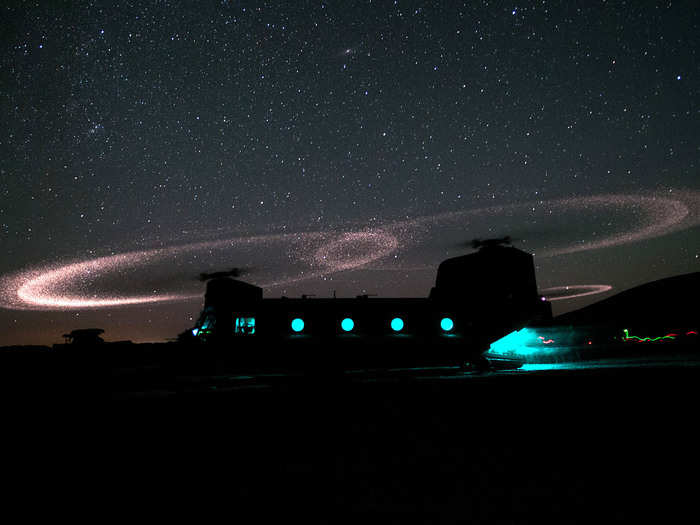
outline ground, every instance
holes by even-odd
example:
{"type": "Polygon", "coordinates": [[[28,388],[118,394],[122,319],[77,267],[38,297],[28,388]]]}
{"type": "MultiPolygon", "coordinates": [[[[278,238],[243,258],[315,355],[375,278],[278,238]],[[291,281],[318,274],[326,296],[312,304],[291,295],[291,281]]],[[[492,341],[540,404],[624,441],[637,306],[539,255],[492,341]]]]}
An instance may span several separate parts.
{"type": "Polygon", "coordinates": [[[698,452],[694,428],[699,362],[684,358],[649,363],[550,369],[527,372],[466,374],[455,369],[384,372],[357,372],[334,377],[232,376],[209,379],[179,395],[132,398],[113,403],[116,434],[128,428],[129,448],[147,463],[136,462],[136,468],[145,468],[167,485],[175,478],[178,492],[209,502],[196,513],[229,506],[256,512],[261,519],[281,510],[287,519],[302,516],[308,522],[332,523],[374,518],[391,523],[530,522],[543,519],[580,523],[603,519],[626,520],[658,511],[669,520],[693,492],[686,475],[698,469],[698,452]]]}
{"type": "MultiPolygon", "coordinates": [[[[377,519],[385,523],[527,523],[549,519],[565,524],[655,517],[671,523],[695,509],[695,474],[700,464],[695,426],[700,359],[686,355],[640,360],[618,359],[478,374],[450,367],[304,375],[282,373],[197,375],[180,378],[175,392],[160,388],[127,394],[124,388],[115,389],[104,367],[56,367],[14,376],[4,367],[5,402],[31,416],[34,426],[29,453],[8,455],[20,460],[22,477],[14,477],[16,487],[39,486],[51,478],[51,494],[70,489],[63,505],[82,505],[107,497],[109,514],[156,519],[204,520],[224,518],[233,521],[264,523],[274,520],[332,523],[377,519]],[[60,461],[62,466],[48,468],[47,458],[60,461]],[[104,401],[111,384],[111,404],[104,401]]],[[[5,436],[18,435],[24,427],[12,426],[6,417],[5,436]]]]}

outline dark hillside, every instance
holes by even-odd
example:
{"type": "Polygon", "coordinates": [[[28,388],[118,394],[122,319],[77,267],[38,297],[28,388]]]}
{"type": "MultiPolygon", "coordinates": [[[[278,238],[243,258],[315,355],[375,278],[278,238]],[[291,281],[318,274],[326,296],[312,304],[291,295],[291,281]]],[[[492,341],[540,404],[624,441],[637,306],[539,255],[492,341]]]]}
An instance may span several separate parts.
{"type": "Polygon", "coordinates": [[[625,291],[581,309],[558,316],[553,320],[556,325],[585,325],[604,324],[612,322],[619,324],[672,327],[673,326],[696,326],[700,319],[700,271],[650,282],[625,291]]]}

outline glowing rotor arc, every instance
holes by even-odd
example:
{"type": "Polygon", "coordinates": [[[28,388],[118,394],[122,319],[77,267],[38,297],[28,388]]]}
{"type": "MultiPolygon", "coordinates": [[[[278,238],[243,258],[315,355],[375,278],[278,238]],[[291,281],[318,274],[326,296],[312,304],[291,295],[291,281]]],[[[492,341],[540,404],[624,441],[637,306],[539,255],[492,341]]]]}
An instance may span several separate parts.
{"type": "Polygon", "coordinates": [[[72,283],[92,274],[97,274],[109,269],[132,266],[164,255],[160,249],[141,252],[136,252],[103,257],[87,261],[69,264],[39,272],[32,272],[16,290],[16,296],[22,305],[53,309],[97,308],[116,306],[141,304],[159,301],[174,301],[190,298],[187,294],[171,294],[152,296],[115,296],[100,298],[89,298],[67,294],[56,294],[65,290],[72,283]]]}
{"type": "Polygon", "coordinates": [[[288,284],[362,266],[388,255],[398,248],[399,242],[393,235],[380,231],[363,231],[338,234],[311,232],[299,234],[276,234],[208,241],[150,250],[128,252],[87,260],[23,271],[0,279],[0,306],[15,309],[70,309],[114,307],[173,301],[179,301],[200,297],[202,293],[163,293],[156,291],[148,295],[94,294],[79,293],[87,280],[110,274],[130,273],[139,268],[155,263],[166,261],[186,254],[246,246],[255,246],[278,242],[288,246],[295,244],[321,244],[309,269],[287,277],[280,276],[260,284],[269,287],[288,284]],[[362,249],[350,253],[357,243],[362,243],[362,249]]]}
{"type": "MultiPolygon", "coordinates": [[[[184,300],[200,297],[202,293],[164,292],[153,291],[147,294],[90,293],[90,281],[105,275],[128,273],[155,263],[167,263],[186,254],[209,254],[212,250],[237,249],[257,251],[259,247],[278,246],[289,254],[289,261],[302,268],[271,274],[257,284],[269,288],[360,268],[376,268],[375,262],[397,252],[415,246],[424,247],[423,240],[441,238],[441,232],[433,231],[451,224],[462,226],[476,217],[486,220],[528,209],[532,205],[548,208],[557,214],[572,211],[588,212],[590,208],[631,211],[638,220],[638,225],[625,231],[612,232],[590,241],[578,241],[536,253],[536,257],[550,257],[615,246],[661,236],[700,224],[700,192],[680,191],[672,195],[604,195],[505,205],[445,213],[392,222],[377,228],[346,232],[309,232],[235,237],[148,250],[135,251],[22,271],[0,278],[0,307],[16,309],[63,309],[100,308],[184,300]]],[[[607,292],[612,286],[599,284],[559,286],[542,290],[541,294],[551,301],[577,298],[607,292]]],[[[410,270],[399,266],[400,271],[410,270]]]]}
{"type": "Polygon", "coordinates": [[[551,287],[540,290],[540,295],[549,301],[553,301],[566,300],[604,293],[611,290],[612,286],[605,284],[582,284],[578,285],[571,285],[551,287]]]}

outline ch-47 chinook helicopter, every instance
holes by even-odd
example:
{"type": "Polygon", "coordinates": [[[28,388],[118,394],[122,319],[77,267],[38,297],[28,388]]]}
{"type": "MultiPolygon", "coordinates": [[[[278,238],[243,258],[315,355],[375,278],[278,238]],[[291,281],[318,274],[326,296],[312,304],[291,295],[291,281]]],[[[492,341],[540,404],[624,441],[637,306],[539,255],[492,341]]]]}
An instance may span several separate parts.
{"type": "MultiPolygon", "coordinates": [[[[468,244],[477,251],[443,261],[438,267],[435,285],[425,298],[379,298],[362,295],[355,298],[263,298],[263,289],[237,278],[249,271],[240,269],[201,275],[200,279],[207,283],[203,309],[194,327],[181,338],[200,348],[214,349],[219,358],[242,365],[284,368],[300,366],[380,367],[458,365],[480,369],[505,365],[483,357],[491,343],[532,321],[551,317],[551,305],[538,295],[532,255],[511,246],[509,236],[498,239],[474,240],[468,244]]],[[[509,361],[507,367],[520,366],[509,361]]]]}

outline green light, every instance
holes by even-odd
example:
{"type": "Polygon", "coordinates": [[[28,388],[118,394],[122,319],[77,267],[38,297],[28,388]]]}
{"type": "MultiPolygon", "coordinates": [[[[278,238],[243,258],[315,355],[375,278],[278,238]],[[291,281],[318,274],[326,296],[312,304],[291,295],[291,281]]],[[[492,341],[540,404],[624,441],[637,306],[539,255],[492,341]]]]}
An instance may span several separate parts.
{"type": "Polygon", "coordinates": [[[402,319],[398,317],[392,319],[390,325],[393,331],[397,332],[401,331],[404,327],[404,323],[402,319]]]}
{"type": "Polygon", "coordinates": [[[341,322],[341,327],[343,331],[348,332],[352,331],[354,327],[354,321],[350,318],[344,318],[341,322]]]}
{"type": "Polygon", "coordinates": [[[446,317],[441,319],[440,325],[443,331],[449,332],[450,331],[454,328],[454,323],[452,319],[448,317],[446,317]]]}
{"type": "Polygon", "coordinates": [[[292,320],[291,325],[292,330],[297,333],[302,331],[303,330],[305,325],[304,321],[300,318],[296,318],[292,320]]]}
{"type": "Polygon", "coordinates": [[[631,341],[633,340],[639,342],[655,342],[661,340],[675,340],[676,335],[678,334],[670,333],[664,336],[654,337],[656,338],[646,337],[630,336],[628,329],[623,329],[624,334],[623,339],[625,341],[631,341]]]}

